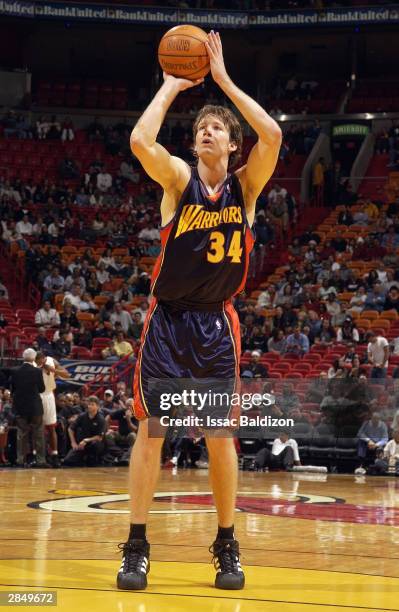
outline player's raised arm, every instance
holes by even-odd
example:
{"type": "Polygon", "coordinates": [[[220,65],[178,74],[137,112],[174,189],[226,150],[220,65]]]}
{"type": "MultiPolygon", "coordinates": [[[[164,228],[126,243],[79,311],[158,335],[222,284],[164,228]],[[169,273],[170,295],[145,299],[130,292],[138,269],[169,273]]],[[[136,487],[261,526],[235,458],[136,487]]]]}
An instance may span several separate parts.
{"type": "Polygon", "coordinates": [[[164,82],[159,90],[136,124],[131,134],[130,141],[131,150],[141,163],[148,175],[157,182],[167,191],[176,186],[183,181],[187,182],[189,175],[188,167],[181,159],[171,155],[163,146],[156,142],[157,137],[167,111],[179,92],[199,84],[203,79],[192,81],[174,77],[164,73],[164,82]]]}
{"type": "Polygon", "coordinates": [[[214,80],[231,100],[258,136],[258,140],[252,149],[248,158],[247,164],[237,171],[243,190],[248,215],[254,214],[256,199],[273,172],[277,163],[282,137],[282,133],[279,126],[256,101],[239,89],[232,81],[228,75],[224,64],[223,53],[220,35],[212,31],[208,36],[208,40],[205,44],[210,58],[211,73],[214,80]]]}

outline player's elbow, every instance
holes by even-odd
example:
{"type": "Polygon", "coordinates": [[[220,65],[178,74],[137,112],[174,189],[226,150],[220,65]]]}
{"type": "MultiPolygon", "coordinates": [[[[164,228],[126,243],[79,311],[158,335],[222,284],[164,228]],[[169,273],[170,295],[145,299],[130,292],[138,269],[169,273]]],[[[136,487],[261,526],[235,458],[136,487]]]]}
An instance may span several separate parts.
{"type": "Polygon", "coordinates": [[[140,153],[145,147],[145,143],[142,132],[140,130],[134,129],[131,134],[130,139],[130,146],[132,153],[138,156],[140,153]]]}
{"type": "Polygon", "coordinates": [[[270,145],[280,148],[282,141],[282,131],[278,124],[274,122],[275,124],[271,126],[268,126],[267,130],[265,131],[267,143],[270,145]]]}

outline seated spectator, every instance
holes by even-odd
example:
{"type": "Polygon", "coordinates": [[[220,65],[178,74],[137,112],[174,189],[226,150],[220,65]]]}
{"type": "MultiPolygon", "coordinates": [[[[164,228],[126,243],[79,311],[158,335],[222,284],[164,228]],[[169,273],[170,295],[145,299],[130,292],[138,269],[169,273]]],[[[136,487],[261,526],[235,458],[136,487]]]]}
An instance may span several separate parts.
{"type": "Polygon", "coordinates": [[[149,257],[158,257],[158,256],[161,252],[161,244],[160,240],[154,240],[150,246],[148,247],[147,252],[149,257]]]}
{"type": "Polygon", "coordinates": [[[121,176],[125,179],[130,181],[135,184],[138,184],[140,181],[140,173],[134,168],[130,158],[126,157],[122,162],[120,166],[120,170],[121,176]]]}
{"type": "Polygon", "coordinates": [[[65,281],[64,277],[60,273],[58,267],[54,267],[52,271],[49,275],[45,277],[43,284],[45,290],[44,295],[44,300],[52,299],[57,293],[61,293],[64,288],[65,281]]]}
{"type": "Polygon", "coordinates": [[[355,294],[350,301],[350,308],[348,312],[355,312],[359,313],[363,311],[365,307],[365,303],[367,298],[367,295],[364,287],[360,285],[355,294]]]}
{"type": "Polygon", "coordinates": [[[350,206],[346,205],[345,206],[344,210],[339,213],[338,220],[338,224],[341,225],[345,225],[349,226],[355,223],[352,215],[350,206]]]}
{"type": "Polygon", "coordinates": [[[64,300],[62,310],[60,314],[60,324],[64,329],[68,324],[72,328],[78,329],[79,325],[79,322],[76,316],[76,308],[74,307],[69,299],[64,300]]]}
{"type": "Polygon", "coordinates": [[[61,128],[61,138],[63,142],[68,141],[73,141],[75,137],[73,124],[71,119],[70,117],[66,117],[63,122],[61,128]]]}
{"type": "Polygon", "coordinates": [[[52,308],[50,300],[45,300],[42,305],[42,307],[36,312],[35,317],[35,325],[41,326],[45,328],[58,327],[60,324],[60,317],[56,309],[52,308]]]}
{"type": "Polygon", "coordinates": [[[154,224],[150,221],[147,226],[148,227],[145,227],[139,232],[138,237],[139,239],[147,241],[160,240],[160,236],[159,229],[154,227],[154,224]]]}
{"type": "Polygon", "coordinates": [[[36,129],[37,137],[40,141],[46,138],[48,130],[49,130],[49,122],[47,118],[42,116],[36,121],[36,129]]]}
{"type": "Polygon", "coordinates": [[[323,278],[321,286],[318,291],[318,297],[322,300],[326,300],[330,294],[337,295],[337,292],[334,286],[330,286],[328,278],[323,278]]]}
{"type": "Polygon", "coordinates": [[[79,177],[80,173],[79,169],[75,161],[68,156],[66,156],[61,162],[59,166],[59,174],[62,179],[76,179],[79,177]]]}
{"type": "Polygon", "coordinates": [[[74,346],[84,347],[91,351],[92,345],[92,334],[90,330],[86,327],[83,321],[81,321],[78,331],[74,335],[74,346]]]}
{"type": "Polygon", "coordinates": [[[354,214],[353,219],[355,224],[359,226],[368,226],[369,222],[369,218],[365,208],[364,205],[361,210],[359,210],[354,214]]]}
{"type": "Polygon", "coordinates": [[[370,466],[369,473],[385,474],[386,475],[391,473],[397,476],[399,475],[399,430],[393,430],[393,437],[385,446],[382,452],[379,450],[376,454],[377,457],[374,466],[370,466]]]}
{"type": "Polygon", "coordinates": [[[46,136],[48,140],[59,140],[61,136],[61,126],[55,115],[53,115],[49,123],[49,128],[46,136]]]}
{"type": "Polygon", "coordinates": [[[90,293],[86,291],[82,295],[82,297],[80,303],[79,310],[82,312],[87,312],[93,314],[97,314],[99,309],[98,308],[94,302],[90,293]]]}
{"type": "Polygon", "coordinates": [[[101,286],[105,283],[109,282],[110,278],[110,273],[106,270],[106,266],[104,262],[99,262],[97,268],[96,275],[98,282],[101,286]]]}
{"type": "Polygon", "coordinates": [[[365,303],[365,310],[372,310],[380,312],[384,309],[385,303],[385,297],[382,284],[379,282],[375,282],[371,291],[368,292],[365,303]]]}
{"type": "Polygon", "coordinates": [[[112,254],[112,250],[111,248],[107,248],[104,253],[100,258],[98,261],[98,266],[102,263],[105,265],[105,269],[107,269],[107,271],[109,267],[114,265],[115,261],[115,260],[112,254]]]}
{"type": "Polygon", "coordinates": [[[28,214],[24,214],[22,220],[17,223],[16,226],[16,231],[20,233],[23,236],[32,236],[33,232],[33,227],[31,222],[30,222],[28,214]]]}
{"type": "Polygon", "coordinates": [[[249,363],[241,366],[241,376],[245,377],[254,378],[268,378],[268,371],[266,367],[261,362],[260,364],[261,352],[258,350],[253,350],[251,353],[251,359],[249,363]]]}
{"type": "Polygon", "coordinates": [[[248,350],[257,350],[262,353],[267,352],[267,339],[264,332],[260,326],[254,326],[248,344],[248,350]]]}
{"type": "Polygon", "coordinates": [[[101,287],[99,282],[97,278],[96,272],[90,272],[89,278],[88,278],[86,286],[87,291],[89,291],[91,295],[95,296],[100,294],[101,290],[101,287]]]}
{"type": "Polygon", "coordinates": [[[388,292],[387,297],[386,297],[383,310],[389,310],[393,309],[397,311],[399,314],[399,282],[398,285],[393,285],[388,292]]]}
{"type": "Polygon", "coordinates": [[[84,278],[81,274],[80,267],[75,267],[70,275],[66,277],[64,286],[64,290],[68,292],[71,290],[73,284],[78,284],[82,292],[85,291],[86,286],[86,282],[84,278]]]}
{"type": "Polygon", "coordinates": [[[93,338],[109,338],[111,337],[110,328],[109,330],[110,325],[111,324],[107,323],[108,327],[105,325],[104,321],[100,320],[96,323],[96,325],[92,333],[93,338]]]}
{"type": "Polygon", "coordinates": [[[70,291],[65,293],[63,302],[69,301],[74,308],[78,311],[81,309],[82,295],[82,290],[80,285],[74,282],[71,287],[70,291]]]}
{"type": "Polygon", "coordinates": [[[337,229],[335,235],[335,236],[331,241],[331,245],[334,249],[334,250],[339,252],[340,253],[344,253],[346,249],[347,245],[347,241],[342,237],[342,230],[337,229]]]}
{"type": "Polygon", "coordinates": [[[257,302],[257,306],[263,308],[270,309],[274,309],[277,305],[277,301],[278,297],[276,287],[275,285],[269,285],[267,289],[259,294],[257,302]]]}
{"type": "Polygon", "coordinates": [[[399,233],[397,233],[396,227],[392,224],[384,234],[382,240],[382,246],[388,250],[388,251],[392,251],[396,250],[399,246],[399,233]]]}
{"type": "Polygon", "coordinates": [[[129,398],[124,406],[113,410],[110,414],[111,420],[118,421],[118,431],[107,431],[106,440],[120,447],[131,449],[135,441],[138,428],[138,423],[134,416],[132,411],[133,405],[133,398],[129,398]]]}
{"type": "Polygon", "coordinates": [[[71,354],[72,350],[72,334],[66,329],[59,329],[59,338],[53,342],[53,352],[54,356],[58,359],[62,359],[69,358],[71,354]]]}
{"type": "Polygon", "coordinates": [[[281,355],[285,353],[286,347],[286,340],[284,335],[284,331],[281,329],[275,329],[272,334],[267,343],[268,351],[273,353],[277,353],[281,355]]]}
{"type": "Polygon", "coordinates": [[[119,331],[114,337],[113,342],[111,346],[106,348],[102,351],[102,355],[104,359],[108,359],[119,360],[128,355],[133,354],[133,348],[131,344],[125,338],[123,331],[119,331]]]}
{"type": "Polygon", "coordinates": [[[105,224],[104,220],[102,219],[101,218],[98,212],[92,222],[91,229],[95,235],[96,236],[101,236],[106,235],[105,224]]]}
{"type": "Polygon", "coordinates": [[[289,383],[284,383],[281,393],[276,394],[276,403],[282,411],[284,415],[289,415],[291,411],[295,408],[300,404],[299,399],[295,392],[294,393],[293,385],[289,383]]]}
{"type": "Polygon", "coordinates": [[[100,407],[98,398],[95,396],[90,396],[87,400],[87,411],[79,415],[73,423],[69,426],[68,431],[71,443],[71,449],[65,458],[63,463],[67,466],[97,465],[101,462],[104,451],[104,439],[106,427],[106,423],[104,417],[99,412],[100,407]]]}
{"type": "Polygon", "coordinates": [[[111,314],[110,319],[111,324],[114,325],[117,321],[121,324],[123,332],[126,334],[128,334],[131,326],[133,323],[131,316],[129,312],[125,310],[120,302],[116,302],[114,306],[114,312],[111,314]]]}
{"type": "Polygon", "coordinates": [[[268,468],[273,469],[291,469],[295,465],[300,465],[300,457],[297,442],[292,438],[290,438],[288,431],[282,431],[279,436],[274,440],[272,449],[264,448],[259,451],[256,456],[254,462],[254,469],[261,469],[268,468]]]}
{"type": "Polygon", "coordinates": [[[287,336],[285,352],[288,353],[294,354],[298,356],[302,356],[309,352],[309,340],[300,330],[299,326],[295,325],[293,333],[287,336]]]}
{"type": "Polygon", "coordinates": [[[97,188],[101,193],[105,193],[109,191],[111,189],[112,185],[112,178],[111,173],[107,172],[105,168],[103,168],[97,175],[96,184],[97,188]]]}
{"type": "Polygon", "coordinates": [[[328,379],[328,375],[326,371],[321,371],[318,378],[312,380],[309,386],[305,400],[307,402],[320,404],[327,392],[328,379]]]}
{"type": "Polygon", "coordinates": [[[105,131],[103,125],[99,121],[97,117],[94,117],[93,121],[87,128],[88,137],[90,142],[103,142],[104,138],[105,131]]]}
{"type": "Polygon", "coordinates": [[[380,212],[377,206],[370,199],[366,199],[363,209],[365,213],[370,221],[374,221],[379,218],[380,212]]]}
{"type": "Polygon", "coordinates": [[[133,300],[133,293],[130,291],[129,286],[127,282],[124,282],[119,290],[115,292],[115,301],[118,302],[123,302],[126,304],[130,304],[133,300]]]}
{"type": "Polygon", "coordinates": [[[43,352],[47,355],[52,356],[53,354],[53,345],[49,340],[46,335],[46,329],[43,327],[38,327],[38,334],[35,338],[32,344],[33,348],[37,351],[43,352]]]}
{"type": "Polygon", "coordinates": [[[347,317],[344,321],[342,325],[337,332],[337,342],[347,344],[358,343],[360,339],[359,337],[359,333],[354,322],[352,321],[351,317],[347,317]]]}
{"type": "Polygon", "coordinates": [[[327,373],[328,379],[337,378],[339,378],[343,376],[345,371],[345,367],[344,360],[342,359],[335,359],[332,365],[329,369],[327,373]]]}
{"type": "Polygon", "coordinates": [[[115,256],[114,264],[110,264],[108,268],[108,272],[109,272],[111,276],[124,277],[129,276],[128,272],[129,272],[127,265],[122,261],[122,257],[120,256],[115,256]]]}
{"type": "Polygon", "coordinates": [[[367,460],[375,457],[377,451],[384,448],[388,441],[388,430],[386,424],[381,420],[378,412],[374,412],[370,420],[365,421],[360,428],[357,435],[358,439],[358,457],[360,465],[358,467],[355,471],[356,474],[365,474],[366,472],[364,466],[367,460]]]}
{"type": "Polygon", "coordinates": [[[293,295],[293,289],[291,284],[288,283],[284,286],[282,294],[279,294],[276,301],[276,305],[281,306],[285,305],[286,303],[289,307],[292,303],[293,295]]]}
{"type": "Polygon", "coordinates": [[[140,313],[142,322],[144,323],[146,317],[148,312],[148,301],[145,299],[143,299],[140,303],[138,309],[137,307],[134,311],[134,313],[138,312],[140,313]]]}
{"type": "Polygon", "coordinates": [[[137,311],[133,313],[132,321],[133,320],[132,324],[130,327],[130,331],[131,335],[134,339],[138,340],[141,338],[143,327],[142,317],[141,313],[137,311]]]}

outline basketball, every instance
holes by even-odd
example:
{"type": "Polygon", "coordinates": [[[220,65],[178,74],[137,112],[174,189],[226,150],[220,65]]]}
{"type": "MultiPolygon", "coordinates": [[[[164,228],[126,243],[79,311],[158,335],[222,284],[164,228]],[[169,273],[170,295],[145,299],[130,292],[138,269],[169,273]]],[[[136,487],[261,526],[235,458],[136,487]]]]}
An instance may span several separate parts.
{"type": "Polygon", "coordinates": [[[174,76],[194,80],[204,77],[209,72],[210,68],[209,57],[204,43],[207,39],[207,33],[200,28],[190,25],[179,25],[171,29],[165,33],[160,42],[158,50],[158,58],[163,71],[174,76]]]}

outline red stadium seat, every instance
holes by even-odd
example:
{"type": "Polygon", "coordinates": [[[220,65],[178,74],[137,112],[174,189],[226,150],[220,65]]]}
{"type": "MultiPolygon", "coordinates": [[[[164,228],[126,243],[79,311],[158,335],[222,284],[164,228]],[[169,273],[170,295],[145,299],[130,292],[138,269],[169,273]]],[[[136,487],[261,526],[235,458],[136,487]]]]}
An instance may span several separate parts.
{"type": "Polygon", "coordinates": [[[90,350],[84,347],[75,346],[72,348],[71,357],[73,359],[92,359],[92,354],[90,350]]]}

